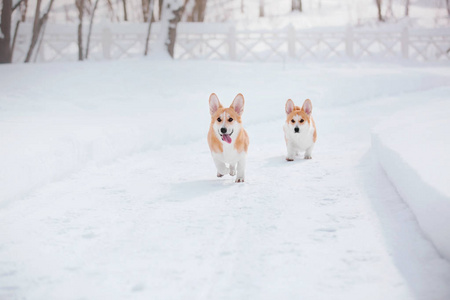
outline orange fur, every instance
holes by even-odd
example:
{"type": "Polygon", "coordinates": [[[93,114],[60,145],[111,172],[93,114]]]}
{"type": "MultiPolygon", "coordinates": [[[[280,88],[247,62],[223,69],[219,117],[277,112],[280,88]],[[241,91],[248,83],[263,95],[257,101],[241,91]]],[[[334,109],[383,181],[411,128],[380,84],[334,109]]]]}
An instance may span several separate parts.
{"type": "Polygon", "coordinates": [[[210,126],[207,139],[211,151],[216,153],[223,152],[223,146],[221,141],[217,138],[215,134],[212,126],[210,126]]]}
{"type": "MultiPolygon", "coordinates": [[[[217,118],[225,112],[229,117],[233,118],[233,122],[237,122],[242,123],[241,118],[231,106],[228,108],[223,108],[221,105],[217,110],[211,117],[211,121],[209,130],[208,135],[208,143],[211,151],[216,153],[223,152],[223,145],[221,141],[217,137],[214,131],[213,126],[216,121],[217,123],[217,118]]],[[[249,143],[249,139],[247,133],[242,127],[241,130],[237,138],[236,138],[234,147],[239,153],[243,151],[247,151],[249,143]]],[[[227,122],[226,120],[222,120],[222,122],[227,122]]]]}
{"type": "Polygon", "coordinates": [[[287,116],[286,122],[288,123],[292,120],[294,116],[298,115],[303,119],[312,125],[314,129],[313,140],[315,143],[317,139],[317,131],[315,123],[313,117],[307,114],[301,107],[295,106],[293,111],[288,115],[287,116]]]}
{"type": "Polygon", "coordinates": [[[249,143],[249,138],[247,132],[242,128],[235,142],[235,148],[238,152],[239,153],[243,151],[247,152],[248,147],[249,143]]]}

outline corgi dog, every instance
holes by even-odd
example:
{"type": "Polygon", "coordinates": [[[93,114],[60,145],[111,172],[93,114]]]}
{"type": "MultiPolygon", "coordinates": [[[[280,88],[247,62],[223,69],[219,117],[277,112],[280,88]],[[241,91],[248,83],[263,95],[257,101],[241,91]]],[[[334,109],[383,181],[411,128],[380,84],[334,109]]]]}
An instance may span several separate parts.
{"type": "Polygon", "coordinates": [[[311,114],[312,112],[312,104],[310,100],[306,99],[303,104],[302,108],[295,106],[293,101],[290,99],[286,101],[285,110],[287,115],[286,122],[283,127],[287,149],[287,154],[286,161],[293,161],[295,156],[299,154],[300,151],[305,151],[304,159],[310,159],[312,158],[311,154],[317,139],[317,132],[314,120],[311,114]]]}
{"type": "Polygon", "coordinates": [[[246,159],[249,142],[248,134],[243,127],[241,119],[244,109],[244,98],[242,94],[237,95],[229,108],[223,108],[216,94],[212,93],[209,98],[209,105],[211,117],[211,122],[207,138],[213,160],[217,169],[217,177],[221,177],[228,173],[232,176],[237,175],[235,182],[244,182],[245,174],[246,159]]]}

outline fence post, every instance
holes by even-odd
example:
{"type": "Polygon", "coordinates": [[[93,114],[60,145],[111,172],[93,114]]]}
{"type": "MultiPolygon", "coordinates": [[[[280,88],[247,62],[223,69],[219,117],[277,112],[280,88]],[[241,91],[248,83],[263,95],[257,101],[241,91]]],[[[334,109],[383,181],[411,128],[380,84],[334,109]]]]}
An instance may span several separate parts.
{"type": "Polygon", "coordinates": [[[234,25],[230,27],[228,35],[229,54],[229,58],[232,60],[236,60],[236,30],[234,26],[234,25]]]}
{"type": "Polygon", "coordinates": [[[407,27],[405,27],[402,32],[401,35],[401,42],[402,56],[404,59],[408,59],[409,57],[409,32],[407,27]]]}
{"type": "Polygon", "coordinates": [[[103,57],[106,59],[110,59],[111,57],[111,52],[112,36],[110,28],[104,27],[102,33],[102,41],[103,57]]]}
{"type": "Polygon", "coordinates": [[[353,47],[354,41],[354,36],[352,27],[348,26],[346,32],[346,53],[349,58],[353,58],[354,56],[354,51],[353,47]]]}
{"type": "Polygon", "coordinates": [[[295,58],[296,54],[295,46],[296,34],[294,26],[291,24],[288,28],[288,51],[289,57],[294,58],[295,58]]]}

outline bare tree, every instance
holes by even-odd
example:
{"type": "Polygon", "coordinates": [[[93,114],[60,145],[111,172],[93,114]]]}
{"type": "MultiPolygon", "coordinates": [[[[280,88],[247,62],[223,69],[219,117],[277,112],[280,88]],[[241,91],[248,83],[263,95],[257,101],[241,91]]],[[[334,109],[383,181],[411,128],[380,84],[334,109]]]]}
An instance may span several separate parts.
{"type": "Polygon", "coordinates": [[[1,14],[0,33],[0,63],[11,63],[12,52],[11,49],[11,26],[12,4],[12,0],[3,0],[3,5],[1,14]]]}
{"type": "Polygon", "coordinates": [[[107,5],[111,20],[112,21],[116,20],[119,21],[120,21],[118,16],[116,16],[115,12],[114,7],[111,0],[106,0],[107,5]]]}
{"type": "Polygon", "coordinates": [[[264,17],[265,14],[264,9],[264,0],[259,0],[259,17],[264,17]]]}
{"type": "Polygon", "coordinates": [[[161,20],[162,16],[162,9],[164,4],[164,0],[158,0],[159,13],[158,14],[158,20],[161,20]]]}
{"type": "Polygon", "coordinates": [[[302,0],[292,0],[292,5],[291,9],[292,11],[296,11],[296,10],[300,12],[302,12],[302,0]]]}
{"type": "Polygon", "coordinates": [[[124,17],[124,21],[128,21],[127,8],[127,4],[126,0],[122,0],[123,5],[124,17]]]}
{"type": "Polygon", "coordinates": [[[446,0],[448,14],[450,17],[450,0],[446,0]]]}
{"type": "Polygon", "coordinates": [[[82,61],[84,57],[83,52],[83,28],[82,30],[83,19],[85,7],[85,1],[83,0],[76,0],[75,2],[76,8],[77,6],[79,20],[78,29],[78,60],[82,61]]]}
{"type": "Polygon", "coordinates": [[[410,0],[405,0],[405,15],[406,17],[409,16],[409,10],[410,0]]]}
{"type": "Polygon", "coordinates": [[[19,19],[16,24],[15,31],[14,29],[14,33],[11,49],[11,61],[12,63],[12,59],[15,47],[17,36],[21,21],[19,19]]]}
{"type": "Polygon", "coordinates": [[[187,0],[185,0],[183,4],[180,4],[183,2],[179,1],[173,1],[172,8],[171,6],[172,15],[169,19],[168,39],[166,43],[168,51],[171,57],[174,58],[174,49],[176,40],[178,23],[180,22],[182,15],[184,11],[187,0]]]}
{"type": "Polygon", "coordinates": [[[20,21],[23,22],[27,21],[26,20],[26,15],[28,7],[28,0],[21,0],[15,4],[13,8],[13,12],[17,7],[20,9],[21,18],[20,21]]]}
{"type": "Polygon", "coordinates": [[[195,22],[204,22],[206,8],[207,0],[195,0],[195,3],[192,14],[192,21],[195,22]]]}
{"type": "Polygon", "coordinates": [[[147,56],[149,47],[149,43],[151,31],[151,26],[153,21],[152,14],[153,16],[154,0],[150,0],[148,13],[147,17],[148,21],[149,24],[146,38],[145,49],[144,55],[147,56]]]}
{"type": "Polygon", "coordinates": [[[12,0],[4,0],[0,19],[0,63],[11,63],[15,45],[16,40],[19,28],[21,22],[25,21],[28,0],[21,0],[17,1],[13,6],[12,4],[12,0]],[[16,23],[13,38],[11,44],[11,29],[12,13],[19,7],[21,18],[16,23]]]}
{"type": "Polygon", "coordinates": [[[41,30],[43,26],[46,22],[48,18],[48,16],[51,10],[54,0],[50,0],[50,1],[46,10],[44,14],[41,17],[40,9],[42,1],[43,0],[37,0],[36,7],[34,22],[33,29],[32,39],[30,45],[25,61],[26,62],[30,62],[32,54],[37,42],[41,32],[41,30]]]}
{"type": "Polygon", "coordinates": [[[158,36],[157,47],[159,51],[167,51],[169,55],[173,58],[174,56],[174,49],[176,40],[178,23],[180,22],[182,16],[185,9],[186,4],[188,0],[164,0],[162,10],[160,23],[161,25],[161,31],[158,36]]]}
{"type": "Polygon", "coordinates": [[[25,2],[26,2],[27,4],[28,0],[20,0],[16,2],[12,8],[12,12],[13,11],[19,7],[25,2]]]}
{"type": "Polygon", "coordinates": [[[143,0],[141,1],[142,3],[142,11],[143,19],[145,23],[148,21],[149,9],[150,4],[150,0],[143,0]]]}
{"type": "Polygon", "coordinates": [[[87,39],[86,50],[85,55],[85,59],[87,59],[88,58],[90,43],[91,36],[93,24],[93,19],[94,21],[95,14],[99,1],[100,0],[96,0],[92,11],[90,21],[88,34],[87,39]]]}
{"type": "Polygon", "coordinates": [[[384,20],[382,16],[381,8],[382,4],[382,0],[375,0],[376,2],[378,13],[378,20],[380,21],[384,21],[384,20]]]}

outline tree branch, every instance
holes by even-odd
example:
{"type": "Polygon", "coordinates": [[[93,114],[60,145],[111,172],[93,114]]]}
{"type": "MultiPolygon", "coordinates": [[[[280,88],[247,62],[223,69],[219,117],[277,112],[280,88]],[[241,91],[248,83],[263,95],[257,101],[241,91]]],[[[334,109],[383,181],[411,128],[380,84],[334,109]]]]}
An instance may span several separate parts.
{"type": "Polygon", "coordinates": [[[25,1],[26,0],[20,0],[12,7],[12,11],[13,11],[20,6],[21,3],[25,1]]]}

